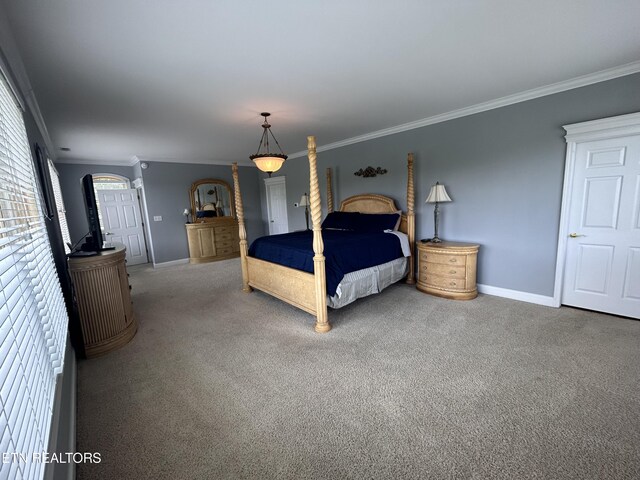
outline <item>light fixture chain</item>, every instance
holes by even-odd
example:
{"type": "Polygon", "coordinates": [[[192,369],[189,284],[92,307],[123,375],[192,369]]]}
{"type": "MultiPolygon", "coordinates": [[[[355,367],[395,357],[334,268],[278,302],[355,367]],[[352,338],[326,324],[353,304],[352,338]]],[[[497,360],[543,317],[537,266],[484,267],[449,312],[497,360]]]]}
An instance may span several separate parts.
{"type": "Polygon", "coordinates": [[[282,154],[284,154],[284,153],[279,143],[274,135],[269,128],[269,132],[270,132],[272,137],[279,149],[282,154]]]}
{"type": "MultiPolygon", "coordinates": [[[[261,149],[263,145],[265,142],[265,137],[267,137],[267,144],[268,146],[268,142],[267,129],[264,129],[263,134],[259,143],[257,153],[256,151],[256,155],[260,154],[261,149]]],[[[267,151],[268,153],[268,148],[267,151]]]]}

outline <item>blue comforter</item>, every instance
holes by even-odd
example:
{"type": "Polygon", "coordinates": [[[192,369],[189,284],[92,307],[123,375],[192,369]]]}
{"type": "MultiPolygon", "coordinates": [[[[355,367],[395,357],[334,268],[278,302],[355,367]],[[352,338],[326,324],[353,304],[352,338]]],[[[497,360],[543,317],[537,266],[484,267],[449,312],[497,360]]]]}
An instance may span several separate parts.
{"type": "MultiPolygon", "coordinates": [[[[335,295],[337,287],[345,274],[391,261],[404,256],[402,250],[399,238],[395,235],[387,233],[378,233],[332,230],[323,230],[324,251],[327,286],[327,294],[331,296],[335,295]]],[[[313,256],[313,231],[303,231],[277,235],[267,236],[256,239],[249,248],[249,256],[311,273],[314,271],[313,256]]]]}

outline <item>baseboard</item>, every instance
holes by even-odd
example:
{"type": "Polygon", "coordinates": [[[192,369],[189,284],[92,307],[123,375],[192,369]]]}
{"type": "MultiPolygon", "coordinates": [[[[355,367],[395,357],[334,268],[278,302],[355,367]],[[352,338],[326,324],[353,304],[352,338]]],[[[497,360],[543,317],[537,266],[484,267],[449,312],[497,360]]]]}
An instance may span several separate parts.
{"type": "Polygon", "coordinates": [[[557,307],[554,297],[513,290],[491,286],[478,284],[477,287],[479,293],[507,298],[550,307],[557,307]]]}
{"type": "Polygon", "coordinates": [[[159,268],[178,265],[189,263],[189,259],[187,258],[183,258],[185,259],[181,259],[165,262],[157,263],[153,263],[154,268],[159,268]]]}

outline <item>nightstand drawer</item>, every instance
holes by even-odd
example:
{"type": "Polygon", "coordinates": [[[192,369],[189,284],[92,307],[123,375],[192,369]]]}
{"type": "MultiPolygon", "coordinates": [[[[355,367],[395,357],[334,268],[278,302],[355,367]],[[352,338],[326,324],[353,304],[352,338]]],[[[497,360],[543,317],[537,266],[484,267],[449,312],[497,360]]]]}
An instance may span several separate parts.
{"type": "Polygon", "coordinates": [[[464,278],[455,278],[443,276],[435,275],[429,275],[426,279],[425,283],[432,286],[442,288],[448,290],[458,290],[462,291],[466,289],[466,284],[464,278]]]}
{"type": "Polygon", "coordinates": [[[457,265],[453,265],[433,263],[428,262],[423,264],[424,268],[423,270],[429,275],[436,275],[454,278],[464,279],[466,275],[466,270],[465,266],[457,265]]]}
{"type": "Polygon", "coordinates": [[[427,262],[448,265],[460,265],[464,266],[466,263],[466,255],[453,255],[441,254],[429,252],[429,254],[425,256],[427,261],[427,262]]]}

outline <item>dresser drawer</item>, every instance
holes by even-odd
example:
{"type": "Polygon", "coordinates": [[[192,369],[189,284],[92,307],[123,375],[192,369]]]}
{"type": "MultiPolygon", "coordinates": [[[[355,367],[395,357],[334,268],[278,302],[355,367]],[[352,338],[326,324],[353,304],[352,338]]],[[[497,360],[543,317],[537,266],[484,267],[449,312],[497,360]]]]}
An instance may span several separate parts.
{"type": "Polygon", "coordinates": [[[234,253],[234,248],[231,246],[227,246],[229,247],[221,247],[216,249],[217,255],[225,255],[229,254],[234,253]]]}
{"type": "Polygon", "coordinates": [[[224,226],[222,227],[215,227],[215,234],[217,238],[221,238],[218,236],[225,235],[237,235],[238,233],[238,227],[236,226],[224,226]]]}
{"type": "Polygon", "coordinates": [[[466,275],[466,269],[464,265],[460,265],[452,264],[453,265],[427,262],[428,263],[420,264],[424,267],[420,272],[424,271],[428,275],[436,275],[454,278],[464,279],[466,275]]]}
{"type": "Polygon", "coordinates": [[[216,241],[216,249],[219,255],[221,249],[232,248],[234,247],[235,242],[232,240],[225,240],[221,241],[216,241]]]}
{"type": "Polygon", "coordinates": [[[237,237],[238,236],[231,232],[227,232],[221,233],[217,231],[216,232],[215,234],[216,244],[218,244],[221,242],[232,241],[236,239],[237,237]]]}

